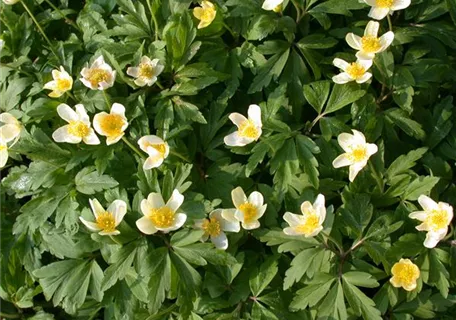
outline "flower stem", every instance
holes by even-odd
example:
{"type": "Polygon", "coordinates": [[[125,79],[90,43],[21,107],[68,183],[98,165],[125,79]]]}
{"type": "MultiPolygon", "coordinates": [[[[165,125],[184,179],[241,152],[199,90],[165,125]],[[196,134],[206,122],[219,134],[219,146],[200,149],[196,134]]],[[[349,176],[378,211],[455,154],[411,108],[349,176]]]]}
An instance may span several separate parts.
{"type": "Polygon", "coordinates": [[[323,237],[331,241],[337,248],[338,249],[341,256],[344,254],[344,250],[343,249],[334,238],[321,231],[320,233],[321,233],[323,237]]]}
{"type": "Polygon", "coordinates": [[[222,22],[222,23],[224,27],[231,35],[234,39],[238,39],[237,38],[235,35],[233,30],[224,22],[222,22]]]}
{"type": "Polygon", "coordinates": [[[155,15],[152,8],[151,1],[152,0],[148,0],[146,1],[151,15],[152,20],[154,27],[155,41],[159,40],[159,38],[158,31],[159,31],[158,27],[158,23],[155,15]]]}
{"type": "Polygon", "coordinates": [[[122,138],[122,139],[125,143],[129,147],[142,158],[145,158],[145,155],[139,151],[139,149],[137,148],[129,141],[128,140],[124,135],[122,138]]]}
{"type": "Polygon", "coordinates": [[[61,15],[64,20],[77,30],[80,31],[82,30],[72,21],[73,20],[67,18],[60,9],[55,6],[51,1],[47,0],[45,0],[45,2],[61,15]]]}
{"type": "Polygon", "coordinates": [[[162,90],[164,90],[164,88],[162,84],[157,80],[155,83],[156,83],[158,87],[162,90]]]}
{"type": "Polygon", "coordinates": [[[39,31],[42,35],[49,45],[50,49],[57,59],[60,61],[60,59],[52,44],[50,40],[46,35],[44,31],[41,27],[37,20],[35,18],[33,14],[23,0],[21,3],[35,24],[39,31]]]}
{"type": "Polygon", "coordinates": [[[189,163],[191,163],[191,161],[189,159],[177,152],[172,150],[171,148],[170,150],[170,154],[174,155],[183,160],[189,163]]]}
{"type": "Polygon", "coordinates": [[[70,98],[74,100],[75,103],[77,101],[75,97],[70,91],[66,91],[66,93],[70,98]]]}
{"type": "Polygon", "coordinates": [[[110,239],[117,244],[122,246],[122,243],[121,243],[117,240],[111,235],[109,235],[110,239]]]}
{"type": "Polygon", "coordinates": [[[391,19],[389,13],[387,16],[387,19],[389,27],[389,31],[393,31],[393,28],[391,19]]]}
{"type": "Polygon", "coordinates": [[[110,110],[111,104],[110,100],[106,92],[106,90],[103,90],[103,94],[106,102],[107,104],[108,110],[110,110]]]}

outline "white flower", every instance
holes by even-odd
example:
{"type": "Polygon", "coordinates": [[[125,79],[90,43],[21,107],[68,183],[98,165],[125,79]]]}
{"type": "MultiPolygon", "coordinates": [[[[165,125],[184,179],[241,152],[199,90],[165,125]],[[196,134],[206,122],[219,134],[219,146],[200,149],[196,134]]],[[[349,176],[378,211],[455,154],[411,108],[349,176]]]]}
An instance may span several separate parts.
{"type": "Polygon", "coordinates": [[[290,212],[286,212],[283,217],[285,221],[289,224],[289,227],[284,228],[283,230],[285,234],[294,236],[295,235],[303,235],[306,237],[314,237],[323,229],[322,225],[326,217],[325,198],[323,194],[319,194],[313,205],[308,201],[306,201],[301,204],[301,209],[302,215],[294,214],[290,212]]]}
{"type": "Polygon", "coordinates": [[[112,70],[111,66],[105,63],[103,56],[99,56],[92,64],[89,69],[88,64],[81,72],[82,78],[79,80],[87,87],[94,90],[105,90],[108,88],[113,86],[115,80],[116,72],[112,70]]]}
{"type": "Polygon", "coordinates": [[[149,86],[153,85],[157,80],[157,76],[163,71],[164,67],[160,62],[159,59],[154,59],[152,60],[146,56],[142,56],[140,63],[137,67],[129,67],[127,70],[127,74],[135,78],[135,84],[142,87],[146,85],[149,86]]]}
{"type": "Polygon", "coordinates": [[[211,241],[217,249],[226,250],[228,247],[228,240],[225,231],[230,232],[240,232],[240,227],[239,222],[234,216],[235,209],[224,210],[220,209],[216,209],[210,213],[208,219],[203,219],[195,220],[194,227],[198,229],[204,230],[205,233],[201,239],[202,242],[204,242],[210,237],[211,241]],[[222,215],[223,211],[225,213],[222,215]]]}
{"type": "Polygon", "coordinates": [[[418,199],[418,201],[424,211],[420,211],[412,212],[408,217],[422,221],[422,223],[416,227],[417,230],[422,231],[428,231],[423,245],[428,248],[434,248],[440,240],[442,240],[446,235],[448,231],[448,227],[453,217],[453,208],[448,203],[442,202],[437,203],[430,198],[422,194],[418,199]]]}
{"type": "Polygon", "coordinates": [[[4,3],[8,5],[12,5],[22,0],[3,0],[4,3]]]}
{"type": "Polygon", "coordinates": [[[338,58],[333,59],[333,64],[337,67],[345,71],[333,77],[332,79],[335,83],[339,84],[343,84],[351,81],[355,81],[358,83],[363,83],[369,80],[372,76],[372,74],[366,71],[372,66],[372,60],[357,60],[356,62],[350,63],[338,58]]]}
{"type": "Polygon", "coordinates": [[[144,163],[143,169],[147,170],[159,167],[168,156],[169,154],[169,148],[168,144],[159,137],[155,135],[149,135],[141,137],[138,142],[141,149],[148,154],[148,157],[144,163]]]}
{"type": "Polygon", "coordinates": [[[7,142],[0,132],[0,168],[2,168],[6,165],[8,158],[8,149],[7,142]]]}
{"type": "Polygon", "coordinates": [[[266,0],[263,2],[262,9],[270,11],[280,11],[280,7],[284,0],[266,0]]]}
{"type": "Polygon", "coordinates": [[[226,145],[231,146],[244,146],[254,141],[258,140],[262,133],[261,108],[257,105],[250,105],[248,111],[248,119],[242,115],[238,113],[231,113],[228,118],[237,126],[238,130],[224,137],[224,141],[226,145]]]}
{"type": "Polygon", "coordinates": [[[118,103],[114,103],[112,106],[109,114],[105,112],[101,112],[95,115],[93,121],[93,125],[97,133],[103,136],[107,136],[106,144],[109,145],[113,144],[117,142],[124,136],[124,132],[128,126],[128,122],[125,116],[125,107],[118,103]]]}
{"type": "Polygon", "coordinates": [[[184,201],[184,197],[178,190],[174,190],[171,197],[165,205],[162,195],[159,193],[150,193],[147,199],[143,199],[141,203],[141,210],[144,216],[136,221],[136,225],[140,231],[146,234],[153,234],[159,231],[166,233],[176,230],[182,227],[187,219],[187,215],[184,213],[178,213],[177,211],[184,201]]]}
{"type": "Polygon", "coordinates": [[[381,20],[389,14],[392,14],[393,11],[401,10],[407,8],[411,4],[411,0],[364,0],[364,2],[372,7],[370,11],[368,16],[377,20],[381,20]]]}
{"type": "Polygon", "coordinates": [[[75,106],[75,112],[72,108],[65,104],[61,104],[57,107],[57,111],[60,117],[68,123],[68,124],[55,130],[52,135],[53,139],[58,143],[63,142],[76,144],[82,141],[89,145],[96,145],[101,143],[91,126],[89,117],[83,105],[79,104],[75,106]]]}
{"type": "Polygon", "coordinates": [[[3,39],[0,39],[0,52],[1,52],[3,48],[5,43],[3,39]]]}
{"type": "Polygon", "coordinates": [[[338,142],[339,144],[345,152],[337,157],[332,163],[335,168],[341,168],[339,167],[349,166],[349,180],[352,182],[360,171],[365,167],[370,156],[374,154],[378,151],[378,147],[374,144],[366,143],[364,135],[360,132],[356,130],[352,130],[353,134],[343,133],[338,136],[338,142]]]}
{"type": "Polygon", "coordinates": [[[63,66],[60,66],[60,71],[58,70],[52,70],[52,72],[53,80],[46,83],[43,88],[46,89],[52,90],[52,92],[48,95],[51,97],[58,97],[62,96],[65,92],[71,90],[73,84],[73,80],[71,76],[66,72],[63,66]]]}
{"type": "Polygon", "coordinates": [[[394,33],[391,31],[389,31],[379,38],[377,37],[379,28],[379,23],[375,21],[369,21],[366,27],[363,38],[351,33],[346,34],[346,40],[350,47],[357,50],[356,57],[362,60],[372,60],[375,56],[375,54],[383,51],[393,42],[394,38],[394,33]]]}
{"type": "Polygon", "coordinates": [[[21,124],[12,114],[6,112],[0,114],[0,122],[5,124],[0,127],[0,134],[6,142],[9,142],[19,137],[20,133],[22,129],[22,125],[21,124]]]}
{"type": "Polygon", "coordinates": [[[232,199],[233,203],[236,209],[235,208],[234,214],[229,210],[224,210],[221,215],[227,220],[231,221],[233,215],[241,223],[243,228],[247,230],[255,229],[260,226],[260,222],[258,221],[263,215],[267,207],[264,203],[264,199],[261,193],[255,191],[250,194],[248,198],[246,196],[242,188],[238,187],[231,191],[232,199]]]}
{"type": "Polygon", "coordinates": [[[95,222],[87,221],[81,215],[80,220],[90,231],[97,232],[101,235],[117,235],[121,232],[115,229],[121,222],[127,210],[127,206],[125,202],[121,200],[116,200],[110,204],[107,210],[103,208],[97,199],[89,199],[90,204],[93,213],[95,217],[95,222]]]}

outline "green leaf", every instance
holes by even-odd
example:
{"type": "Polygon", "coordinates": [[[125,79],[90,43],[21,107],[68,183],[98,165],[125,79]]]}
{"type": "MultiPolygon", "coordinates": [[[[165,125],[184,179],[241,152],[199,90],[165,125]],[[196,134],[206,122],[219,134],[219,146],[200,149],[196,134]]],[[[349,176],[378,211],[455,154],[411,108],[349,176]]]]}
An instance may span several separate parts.
{"type": "Polygon", "coordinates": [[[301,251],[297,256],[295,256],[291,262],[290,267],[286,272],[283,285],[283,289],[286,290],[290,288],[295,282],[299,282],[304,275],[306,274],[311,278],[316,270],[317,260],[321,260],[319,261],[320,265],[323,257],[324,251],[320,248],[312,248],[301,251]]]}
{"type": "Polygon", "coordinates": [[[419,140],[423,140],[426,136],[425,132],[422,128],[421,124],[411,119],[402,109],[392,108],[385,111],[386,118],[396,125],[408,135],[415,138],[419,140]]]}
{"type": "Polygon", "coordinates": [[[423,177],[421,176],[413,180],[406,188],[402,197],[404,199],[413,201],[418,199],[419,196],[423,194],[429,194],[430,192],[439,181],[441,179],[438,177],[427,176],[423,177]]]}
{"type": "Polygon", "coordinates": [[[356,101],[365,95],[366,92],[363,90],[359,90],[359,86],[354,84],[346,84],[342,85],[338,84],[335,84],[332,91],[328,101],[326,105],[326,110],[325,108],[324,114],[328,114],[336,111],[341,109],[346,106],[356,101]]]}
{"type": "Polygon", "coordinates": [[[311,281],[307,286],[297,291],[295,296],[290,304],[290,310],[296,311],[297,310],[303,310],[309,307],[313,307],[321,301],[328,293],[328,291],[336,279],[333,276],[325,274],[319,274],[316,278],[311,281]]]}
{"type": "Polygon", "coordinates": [[[348,272],[343,274],[343,277],[349,282],[354,285],[369,288],[374,288],[379,286],[379,284],[374,277],[370,274],[365,272],[355,271],[350,271],[348,272]]]}
{"type": "Polygon", "coordinates": [[[308,103],[315,109],[318,114],[322,114],[321,113],[330,93],[331,82],[327,80],[319,81],[313,82],[308,85],[304,85],[304,95],[308,103]]]}
{"type": "Polygon", "coordinates": [[[441,261],[441,257],[449,255],[441,249],[429,250],[430,265],[429,278],[429,283],[437,287],[444,298],[448,298],[449,289],[450,285],[449,280],[449,272],[441,261]]]}
{"type": "Polygon", "coordinates": [[[109,176],[107,175],[100,175],[94,167],[85,167],[75,176],[75,180],[76,188],[79,192],[90,195],[105,190],[118,186],[118,182],[109,176]]]}
{"type": "Polygon", "coordinates": [[[255,268],[252,272],[250,276],[249,283],[251,291],[254,297],[258,297],[274,278],[278,271],[278,256],[271,256],[257,269],[255,268]]]}
{"type": "Polygon", "coordinates": [[[406,154],[407,155],[402,155],[397,158],[393,161],[389,167],[386,172],[386,176],[390,181],[399,174],[407,172],[411,168],[415,166],[417,161],[422,158],[425,153],[427,152],[428,148],[418,148],[420,149],[413,150],[406,154]]]}
{"type": "Polygon", "coordinates": [[[315,142],[306,136],[302,135],[296,135],[296,147],[298,158],[305,172],[309,178],[309,180],[316,190],[319,188],[319,181],[318,177],[319,175],[318,166],[318,162],[314,155],[320,153],[320,149],[315,142]]]}
{"type": "Polygon", "coordinates": [[[368,298],[365,294],[349,281],[350,280],[343,276],[342,278],[343,284],[343,291],[347,300],[354,311],[358,316],[363,316],[364,319],[375,320],[380,320],[382,319],[380,311],[375,307],[375,302],[368,298]]]}
{"type": "Polygon", "coordinates": [[[318,317],[324,319],[347,319],[347,312],[344,300],[344,295],[342,286],[340,279],[331,289],[325,298],[319,306],[318,317]]]}
{"type": "Polygon", "coordinates": [[[276,80],[282,72],[288,59],[289,54],[290,50],[288,49],[283,52],[276,54],[273,56],[260,68],[258,73],[253,80],[247,92],[250,94],[257,92],[261,90],[265,87],[269,85],[272,79],[276,80]]]}
{"type": "Polygon", "coordinates": [[[292,181],[292,177],[296,174],[299,168],[299,161],[297,156],[296,147],[294,140],[290,139],[285,142],[283,146],[274,156],[270,162],[270,169],[274,176],[273,180],[276,185],[280,191],[285,192],[289,189],[288,188],[292,181]]]}
{"type": "Polygon", "coordinates": [[[166,292],[170,291],[171,283],[171,261],[168,252],[167,248],[162,247],[154,251],[150,254],[149,258],[152,262],[152,266],[151,270],[147,270],[148,274],[150,271],[150,277],[148,285],[149,292],[148,297],[148,308],[151,313],[157,313],[160,308],[166,297],[166,292]]]}

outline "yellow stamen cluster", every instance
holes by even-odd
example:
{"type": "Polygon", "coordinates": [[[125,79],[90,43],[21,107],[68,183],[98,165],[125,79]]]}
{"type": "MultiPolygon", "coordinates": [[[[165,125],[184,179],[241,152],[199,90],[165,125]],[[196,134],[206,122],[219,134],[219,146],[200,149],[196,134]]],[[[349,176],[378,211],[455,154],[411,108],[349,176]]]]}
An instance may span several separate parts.
{"type": "Polygon", "coordinates": [[[74,136],[82,138],[87,136],[88,135],[90,130],[88,126],[84,123],[81,121],[70,121],[69,125],[68,126],[68,133],[74,136]]]}
{"type": "Polygon", "coordinates": [[[380,39],[376,37],[372,36],[363,36],[361,39],[361,44],[363,51],[367,52],[368,53],[374,53],[381,49],[380,39]]]}
{"type": "Polygon", "coordinates": [[[389,8],[393,5],[394,1],[395,0],[376,0],[376,6],[382,8],[389,8]]]}
{"type": "Polygon", "coordinates": [[[425,223],[429,226],[431,230],[438,230],[447,227],[448,223],[447,222],[447,215],[445,211],[441,210],[432,210],[430,214],[426,217],[425,223]]]}
{"type": "Polygon", "coordinates": [[[356,80],[359,79],[364,76],[364,75],[366,71],[364,67],[360,64],[355,62],[349,65],[346,70],[347,74],[349,74],[351,78],[356,79],[356,80]]]}
{"type": "Polygon", "coordinates": [[[239,136],[249,138],[256,139],[258,136],[258,130],[252,120],[247,120],[242,123],[241,124],[238,129],[239,132],[239,136]]]}
{"type": "Polygon", "coordinates": [[[360,162],[364,160],[368,157],[366,148],[362,146],[359,147],[354,149],[353,149],[349,155],[350,159],[355,162],[360,162]]]}
{"type": "Polygon", "coordinates": [[[165,157],[164,156],[166,152],[166,148],[165,144],[155,144],[147,143],[146,145],[146,149],[147,147],[151,147],[158,151],[163,157],[165,157]]]}
{"type": "Polygon", "coordinates": [[[72,85],[72,81],[65,79],[60,78],[56,80],[56,86],[57,90],[62,91],[67,91],[71,89],[72,85]]]}
{"type": "Polygon", "coordinates": [[[244,217],[244,221],[245,223],[249,223],[256,219],[255,218],[257,214],[257,208],[252,204],[247,202],[241,205],[240,204],[239,210],[243,213],[244,217]]]}
{"type": "Polygon", "coordinates": [[[168,207],[165,206],[160,208],[151,210],[148,216],[152,221],[155,226],[161,228],[167,228],[172,226],[174,222],[175,217],[175,213],[168,207]]]}
{"type": "Polygon", "coordinates": [[[110,76],[109,72],[103,69],[97,68],[93,69],[90,69],[88,74],[87,79],[91,84],[91,85],[95,87],[99,85],[99,83],[103,82],[107,82],[110,80],[110,76]]]}
{"type": "Polygon", "coordinates": [[[147,63],[141,63],[139,66],[139,77],[141,77],[149,79],[153,77],[154,75],[154,69],[151,64],[147,63]]]}
{"type": "Polygon", "coordinates": [[[96,223],[99,228],[106,232],[113,232],[115,229],[115,219],[112,213],[108,212],[104,212],[104,213],[99,214],[97,218],[96,219],[96,223]]]}
{"type": "Polygon", "coordinates": [[[319,224],[319,219],[317,215],[315,214],[311,214],[309,215],[308,215],[304,223],[304,224],[299,225],[296,227],[296,231],[303,234],[308,235],[312,233],[318,228],[319,224]]]}
{"type": "Polygon", "coordinates": [[[124,121],[122,117],[120,115],[116,114],[108,114],[101,118],[100,125],[102,131],[108,136],[115,136],[121,134],[124,121]]]}
{"type": "Polygon", "coordinates": [[[205,232],[205,234],[210,236],[212,237],[216,237],[220,235],[221,231],[221,226],[219,221],[214,217],[213,217],[209,219],[205,219],[205,220],[203,223],[202,228],[205,232]]]}

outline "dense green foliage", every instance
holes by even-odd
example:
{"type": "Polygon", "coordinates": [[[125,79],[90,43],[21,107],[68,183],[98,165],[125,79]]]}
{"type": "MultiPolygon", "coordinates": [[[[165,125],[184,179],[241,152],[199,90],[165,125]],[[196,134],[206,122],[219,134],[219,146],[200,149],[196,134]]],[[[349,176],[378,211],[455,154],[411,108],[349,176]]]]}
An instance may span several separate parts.
{"type": "MultiPolygon", "coordinates": [[[[391,15],[394,43],[374,59],[372,80],[365,83],[334,84],[331,78],[340,71],[331,64],[335,57],[354,62],[355,51],[344,40],[349,31],[361,36],[368,21],[369,6],[359,0],[285,0],[282,12],[265,11],[260,0],[213,0],[218,14],[207,28],[197,29],[198,21],[191,12],[199,3],[189,0],[28,0],[11,5],[1,4],[0,23],[4,44],[1,54],[0,79],[0,110],[18,117],[23,127],[19,140],[9,150],[9,160],[1,172],[1,318],[40,319],[206,319],[298,320],[307,319],[453,319],[456,312],[456,235],[451,225],[446,237],[430,250],[423,245],[426,234],[415,229],[418,222],[407,215],[421,209],[417,201],[421,194],[456,206],[456,116],[453,97],[456,93],[456,2],[452,0],[412,0],[411,6],[391,15]],[[128,123],[124,140],[107,146],[103,136],[99,145],[56,143],[51,134],[64,123],[55,110],[63,101],[71,107],[81,102],[91,118],[115,102],[125,106],[128,123]],[[228,250],[217,250],[211,242],[200,243],[203,232],[192,228],[194,220],[203,218],[216,208],[234,208],[230,192],[239,185],[248,193],[260,191],[268,207],[257,229],[228,234],[228,250]],[[186,197],[180,209],[188,215],[185,225],[175,232],[144,235],[135,224],[141,216],[141,202],[152,192],[160,192],[166,201],[176,188],[186,197]],[[334,169],[332,162],[342,152],[336,136],[353,128],[364,133],[366,140],[379,148],[353,182],[349,182],[347,168],[334,169]],[[327,211],[322,233],[314,237],[284,235],[284,212],[299,213],[302,201],[314,202],[318,194],[325,195],[327,211]],[[117,198],[126,202],[128,210],[116,236],[103,236],[88,230],[78,218],[93,219],[88,201],[96,197],[105,208],[117,198]],[[262,107],[262,138],[244,147],[227,147],[222,139],[236,128],[227,117],[234,111],[246,115],[250,103],[262,107]],[[81,70],[101,55],[117,74],[114,85],[105,91],[91,90],[79,81],[81,70]],[[160,136],[169,144],[170,153],[161,167],[143,170],[146,153],[134,153],[127,142],[136,147],[139,137],[150,134],[160,136]],[[138,64],[142,55],[158,59],[165,66],[157,84],[138,88],[125,70],[138,64]],[[402,258],[411,259],[421,271],[416,290],[409,291],[391,286],[391,267],[402,258]],[[75,81],[71,93],[53,99],[43,87],[52,78],[51,71],[63,66],[75,81]]],[[[380,21],[380,35],[390,30],[386,19],[380,21]]]]}

